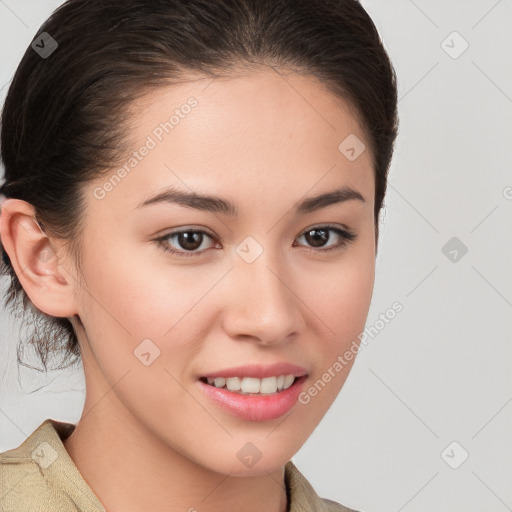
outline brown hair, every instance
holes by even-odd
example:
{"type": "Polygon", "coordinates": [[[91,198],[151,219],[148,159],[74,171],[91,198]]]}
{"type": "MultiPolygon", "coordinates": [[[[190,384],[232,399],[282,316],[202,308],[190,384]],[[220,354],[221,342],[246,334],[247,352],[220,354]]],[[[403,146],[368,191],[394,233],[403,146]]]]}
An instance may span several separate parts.
{"type": "MultiPolygon", "coordinates": [[[[151,88],[177,81],[191,72],[213,77],[218,73],[264,64],[316,77],[332,92],[347,101],[356,113],[369,144],[374,164],[376,241],[378,242],[378,221],[386,190],[388,172],[398,128],[396,75],[373,21],[357,0],[102,0],[67,0],[38,30],[35,42],[49,34],[59,46],[43,58],[31,45],[27,48],[10,85],[2,112],[1,157],[5,167],[5,180],[0,189],[3,195],[32,203],[41,229],[48,235],[66,241],[79,269],[81,221],[85,209],[80,185],[95,179],[118,162],[128,149],[126,129],[131,103],[151,88]]],[[[4,302],[33,329],[30,340],[46,369],[49,355],[65,353],[65,358],[81,356],[77,338],[69,319],[49,316],[35,308],[21,286],[7,254],[2,248],[3,272],[10,274],[11,282],[4,302]]]]}

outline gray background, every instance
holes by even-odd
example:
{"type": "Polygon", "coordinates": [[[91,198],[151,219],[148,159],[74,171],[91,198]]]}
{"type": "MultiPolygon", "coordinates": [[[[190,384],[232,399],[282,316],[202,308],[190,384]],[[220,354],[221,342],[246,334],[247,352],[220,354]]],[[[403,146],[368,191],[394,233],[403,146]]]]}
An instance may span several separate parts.
{"type": "MultiPolygon", "coordinates": [[[[293,459],[320,495],[365,512],[434,511],[497,512],[512,510],[512,150],[512,0],[447,1],[443,0],[362,0],[378,28],[398,74],[401,124],[382,221],[375,288],[367,323],[378,331],[361,351],[341,394],[306,444],[293,459]],[[404,309],[383,327],[377,320],[398,300],[404,309]]],[[[0,311],[0,452],[18,445],[48,416],[63,421],[78,422],[83,405],[84,387],[82,371],[52,372],[45,376],[27,368],[17,368],[14,349],[19,338],[19,326],[6,312],[0,311]]],[[[36,35],[39,27],[61,0],[0,0],[0,98],[3,102],[10,79],[24,51],[36,35]]]]}

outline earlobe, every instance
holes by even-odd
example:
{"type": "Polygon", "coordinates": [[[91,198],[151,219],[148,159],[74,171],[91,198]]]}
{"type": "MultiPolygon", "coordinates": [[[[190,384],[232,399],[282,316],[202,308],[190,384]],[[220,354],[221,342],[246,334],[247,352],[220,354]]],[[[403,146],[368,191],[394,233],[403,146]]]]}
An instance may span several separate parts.
{"type": "Polygon", "coordinates": [[[34,207],[29,203],[23,200],[8,198],[1,203],[0,234],[3,246],[8,255],[12,265],[24,290],[34,305],[44,313],[58,317],[69,317],[75,315],[76,311],[73,291],[74,285],[73,278],[65,271],[58,253],[58,248],[42,231],[34,215],[34,207]]]}

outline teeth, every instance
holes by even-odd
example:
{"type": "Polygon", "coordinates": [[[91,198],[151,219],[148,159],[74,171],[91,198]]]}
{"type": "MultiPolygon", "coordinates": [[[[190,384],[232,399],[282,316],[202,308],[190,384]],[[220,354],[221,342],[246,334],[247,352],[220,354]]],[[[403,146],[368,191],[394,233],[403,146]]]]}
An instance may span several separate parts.
{"type": "Polygon", "coordinates": [[[241,391],[245,393],[259,393],[260,391],[260,383],[261,383],[260,379],[256,378],[248,377],[244,377],[241,382],[241,391]]]}
{"type": "Polygon", "coordinates": [[[284,381],[283,388],[286,389],[290,387],[295,379],[293,375],[286,375],[284,381]]]}
{"type": "Polygon", "coordinates": [[[277,376],[267,377],[262,379],[251,377],[231,377],[227,378],[219,377],[213,378],[207,377],[207,383],[218,388],[226,388],[231,391],[246,394],[250,393],[253,394],[273,394],[288,388],[292,385],[296,377],[292,375],[281,375],[277,376]]]}
{"type": "Polygon", "coordinates": [[[263,378],[261,381],[260,389],[260,393],[275,393],[277,390],[277,378],[275,377],[269,377],[267,378],[263,378]]]}
{"type": "Polygon", "coordinates": [[[240,391],[241,387],[241,379],[237,377],[233,377],[231,378],[227,378],[226,381],[226,386],[228,390],[233,391],[240,391]]]}
{"type": "Polygon", "coordinates": [[[226,380],[225,382],[225,378],[219,377],[218,377],[214,379],[214,385],[219,388],[224,387],[226,380]]]}

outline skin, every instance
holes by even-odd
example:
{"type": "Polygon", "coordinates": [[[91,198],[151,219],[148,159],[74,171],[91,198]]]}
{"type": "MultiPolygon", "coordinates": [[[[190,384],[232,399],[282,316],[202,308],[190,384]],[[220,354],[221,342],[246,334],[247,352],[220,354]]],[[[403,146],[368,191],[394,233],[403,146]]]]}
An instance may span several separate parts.
{"type": "MultiPolygon", "coordinates": [[[[135,148],[142,146],[155,127],[193,96],[199,103],[157,146],[101,200],[93,197],[94,188],[105,184],[105,177],[83,187],[87,202],[81,275],[60,241],[46,237],[35,222],[31,205],[11,198],[2,204],[1,238],[22,284],[33,303],[46,314],[70,318],[78,333],[86,381],[86,398],[83,414],[73,434],[64,443],[73,461],[107,510],[140,511],[224,511],[228,502],[231,510],[285,512],[284,464],[298,451],[331,406],[347,377],[354,359],[306,405],[297,402],[287,417],[261,422],[244,421],[221,410],[201,392],[196,380],[203,374],[239,364],[286,361],[304,367],[309,375],[303,389],[311,387],[364,330],[373,290],[375,263],[374,187],[371,153],[368,149],[351,163],[337,147],[351,133],[369,145],[348,104],[324,88],[315,78],[263,68],[235,76],[198,79],[152,91],[132,106],[137,114],[128,131],[135,148]],[[137,210],[136,205],[170,185],[230,199],[240,211],[238,218],[162,203],[137,210]],[[151,240],[182,227],[210,232],[191,258],[167,253],[151,240]],[[349,200],[305,215],[294,215],[292,209],[299,200],[344,186],[355,188],[366,201],[349,200]],[[346,246],[323,254],[319,249],[338,245],[340,238],[332,230],[323,246],[303,233],[325,223],[348,228],[358,236],[346,246]],[[147,337],[160,348],[160,355],[147,367],[134,355],[134,349],[147,337]],[[236,253],[237,246],[251,235],[264,251],[251,265],[236,253]],[[256,444],[263,457],[250,469],[235,455],[248,442],[256,444]]],[[[187,252],[177,237],[166,239],[171,248],[187,252]]]]}

